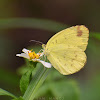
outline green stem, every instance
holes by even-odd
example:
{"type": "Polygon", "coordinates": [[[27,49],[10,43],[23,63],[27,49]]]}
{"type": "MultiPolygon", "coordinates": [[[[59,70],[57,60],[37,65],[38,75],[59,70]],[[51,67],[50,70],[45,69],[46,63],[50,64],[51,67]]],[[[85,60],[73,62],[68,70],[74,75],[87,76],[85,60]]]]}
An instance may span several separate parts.
{"type": "Polygon", "coordinates": [[[44,70],[43,66],[40,66],[39,70],[37,72],[31,81],[23,97],[24,99],[25,100],[33,100],[35,97],[35,95],[37,91],[44,81],[49,73],[51,69],[50,69],[45,68],[44,70]]]}

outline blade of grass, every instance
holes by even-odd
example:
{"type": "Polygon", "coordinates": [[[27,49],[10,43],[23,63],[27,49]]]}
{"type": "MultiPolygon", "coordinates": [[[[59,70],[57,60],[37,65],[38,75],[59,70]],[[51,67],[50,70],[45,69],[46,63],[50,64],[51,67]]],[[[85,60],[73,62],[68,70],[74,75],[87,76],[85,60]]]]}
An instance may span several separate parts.
{"type": "Polygon", "coordinates": [[[46,68],[44,69],[45,68],[41,65],[40,67],[39,65],[39,68],[37,72],[34,76],[29,85],[23,97],[24,99],[25,100],[33,100],[37,91],[38,89],[39,91],[39,88],[42,84],[46,78],[49,73],[51,69],[46,68]]]}
{"type": "Polygon", "coordinates": [[[14,98],[18,98],[16,96],[9,92],[0,88],[0,95],[6,95],[14,98]]]}
{"type": "Polygon", "coordinates": [[[59,23],[54,21],[42,19],[32,18],[10,18],[8,19],[0,19],[0,29],[4,29],[15,28],[28,28],[43,29],[49,31],[53,31],[54,32],[59,31],[67,27],[67,25],[59,23]]]}
{"type": "Polygon", "coordinates": [[[91,32],[90,37],[96,38],[96,39],[100,40],[100,33],[98,32],[91,32]]]}

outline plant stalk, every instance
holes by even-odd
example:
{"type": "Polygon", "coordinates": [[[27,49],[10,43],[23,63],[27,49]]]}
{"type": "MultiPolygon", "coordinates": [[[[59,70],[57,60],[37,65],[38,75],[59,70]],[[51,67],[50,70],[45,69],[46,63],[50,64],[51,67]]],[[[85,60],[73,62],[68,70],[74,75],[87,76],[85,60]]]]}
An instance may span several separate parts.
{"type": "Polygon", "coordinates": [[[50,69],[46,68],[44,70],[43,66],[40,66],[40,67],[37,72],[33,77],[25,93],[23,97],[24,99],[25,100],[33,100],[35,97],[35,95],[37,91],[42,84],[45,80],[51,69],[50,67],[50,69]]]}

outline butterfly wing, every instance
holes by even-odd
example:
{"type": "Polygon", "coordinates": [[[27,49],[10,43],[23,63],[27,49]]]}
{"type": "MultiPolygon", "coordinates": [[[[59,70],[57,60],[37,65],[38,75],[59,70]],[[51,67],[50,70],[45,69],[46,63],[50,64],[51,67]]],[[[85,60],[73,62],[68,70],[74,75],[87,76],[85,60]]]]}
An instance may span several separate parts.
{"type": "Polygon", "coordinates": [[[80,70],[84,65],[86,61],[86,56],[84,52],[86,48],[88,43],[89,31],[85,26],[81,25],[76,25],[78,26],[74,26],[61,31],[56,34],[48,41],[46,45],[44,54],[46,55],[48,59],[51,63],[55,69],[56,69],[61,73],[65,75],[71,74],[76,72],[80,70]]]}
{"type": "Polygon", "coordinates": [[[77,25],[78,26],[74,26],[61,31],[56,34],[47,42],[46,46],[46,50],[50,51],[53,49],[51,48],[59,44],[65,44],[70,46],[71,45],[75,47],[79,47],[79,48],[83,50],[81,51],[85,51],[86,48],[88,43],[89,31],[84,25],[79,25],[81,26],[77,25]]]}
{"type": "MultiPolygon", "coordinates": [[[[68,47],[64,48],[62,45],[63,49],[54,50],[48,54],[47,59],[48,57],[49,62],[50,61],[54,68],[58,70],[61,74],[66,75],[72,74],[78,71],[85,65],[86,61],[86,55],[85,54],[81,49],[73,47],[68,47]]],[[[61,45],[60,46],[61,48],[61,45]]]]}

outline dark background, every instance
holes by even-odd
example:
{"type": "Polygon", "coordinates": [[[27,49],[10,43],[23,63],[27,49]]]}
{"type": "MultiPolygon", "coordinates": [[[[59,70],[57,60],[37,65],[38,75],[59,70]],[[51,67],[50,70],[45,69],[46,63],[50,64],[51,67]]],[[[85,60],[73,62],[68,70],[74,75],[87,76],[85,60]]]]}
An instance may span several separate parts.
{"type": "MultiPolygon", "coordinates": [[[[80,96],[79,100],[100,100],[100,95],[99,97],[100,89],[100,85],[99,87],[100,81],[100,34],[99,36],[100,28],[100,1],[98,0],[8,0],[1,0],[0,3],[0,88],[3,88],[11,92],[20,94],[18,84],[19,86],[19,81],[20,75],[17,74],[16,70],[25,63],[24,60],[15,56],[17,53],[21,53],[22,48],[27,48],[30,46],[36,45],[38,44],[31,42],[31,43],[28,41],[33,40],[38,40],[44,43],[48,41],[50,37],[60,30],[65,28],[65,25],[69,27],[71,26],[78,25],[84,25],[88,27],[90,31],[90,36],[89,43],[88,47],[86,51],[87,57],[88,57],[86,66],[79,72],[75,74],[68,76],[68,78],[75,79],[78,83],[78,85],[80,89],[80,96]],[[53,23],[57,22],[61,23],[60,29],[58,28],[55,29],[56,25],[55,24],[53,28],[53,23]],[[36,24],[38,19],[41,20],[39,19],[43,20],[37,25],[38,27],[34,27],[36,24]],[[49,23],[45,24],[45,20],[49,20],[52,22],[51,25],[49,23]],[[39,25],[40,24],[40,26],[43,25],[43,27],[47,27],[48,29],[43,28],[45,29],[39,28],[39,25]],[[91,35],[97,33],[99,34],[94,37],[91,35]],[[25,22],[21,26],[18,24],[25,22]],[[36,20],[32,22],[31,19],[32,19],[36,20]],[[32,24],[33,22],[34,26],[32,26],[31,22],[32,24]],[[28,22],[22,20],[24,19],[28,22]],[[25,27],[29,25],[30,27],[25,27]],[[52,29],[49,29],[51,27],[52,25],[52,29]],[[12,19],[14,19],[13,23],[12,19]],[[29,23],[28,21],[29,19],[30,21],[29,23]],[[64,27],[61,26],[64,25],[64,27]],[[54,27],[55,30],[53,30],[54,27]]],[[[6,100],[10,99],[8,97],[4,97],[2,96],[0,100],[6,100]]]]}

